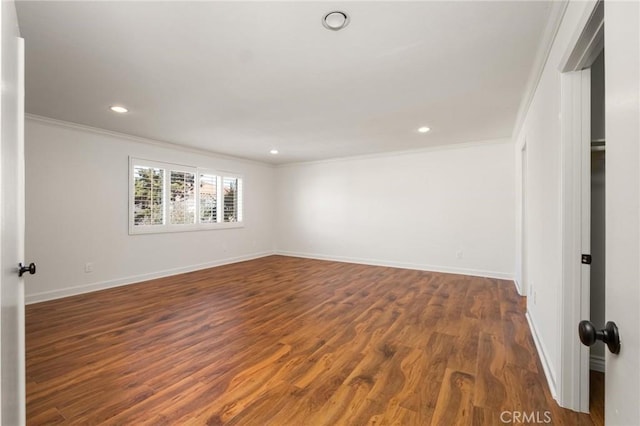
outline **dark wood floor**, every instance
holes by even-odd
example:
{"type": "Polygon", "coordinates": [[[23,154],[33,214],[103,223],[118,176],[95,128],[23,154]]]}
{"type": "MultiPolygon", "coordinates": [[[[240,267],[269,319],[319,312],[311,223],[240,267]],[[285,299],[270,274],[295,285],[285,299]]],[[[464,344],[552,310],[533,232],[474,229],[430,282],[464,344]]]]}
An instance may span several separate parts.
{"type": "Polygon", "coordinates": [[[247,425],[497,425],[503,411],[537,413],[540,419],[547,410],[554,424],[592,425],[591,417],[559,408],[550,395],[524,315],[524,299],[518,296],[511,282],[463,276],[275,256],[34,305],[27,306],[27,415],[29,424],[102,424],[125,425],[230,424],[247,425]]]}
{"type": "Polygon", "coordinates": [[[604,373],[591,370],[590,373],[590,416],[595,426],[604,426],[604,401],[605,392],[604,373]]]}

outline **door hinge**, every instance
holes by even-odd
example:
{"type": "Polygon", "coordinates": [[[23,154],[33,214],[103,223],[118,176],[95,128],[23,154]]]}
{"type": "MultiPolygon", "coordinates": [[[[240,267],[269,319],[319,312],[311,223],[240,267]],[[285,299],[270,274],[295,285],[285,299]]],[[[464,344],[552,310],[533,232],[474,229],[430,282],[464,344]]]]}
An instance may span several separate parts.
{"type": "Polygon", "coordinates": [[[589,254],[582,254],[581,259],[581,263],[590,265],[592,262],[592,256],[589,254]]]}

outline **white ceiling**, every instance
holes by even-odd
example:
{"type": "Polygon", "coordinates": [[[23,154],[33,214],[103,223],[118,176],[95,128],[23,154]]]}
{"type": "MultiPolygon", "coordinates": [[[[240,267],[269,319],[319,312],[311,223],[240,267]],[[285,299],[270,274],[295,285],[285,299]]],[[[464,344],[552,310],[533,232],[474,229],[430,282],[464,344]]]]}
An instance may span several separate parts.
{"type": "Polygon", "coordinates": [[[438,145],[485,140],[510,136],[551,8],[550,2],[325,2],[92,2],[20,1],[17,5],[20,28],[26,43],[26,108],[28,113],[134,135],[272,163],[282,163],[422,148],[438,145]],[[352,17],[348,27],[338,32],[326,30],[320,22],[323,15],[335,9],[346,11],[352,17]],[[125,116],[108,111],[109,105],[122,104],[131,110],[125,116]],[[433,128],[427,135],[416,132],[421,125],[433,128]],[[280,150],[278,157],[268,154],[271,147],[280,150]]]}

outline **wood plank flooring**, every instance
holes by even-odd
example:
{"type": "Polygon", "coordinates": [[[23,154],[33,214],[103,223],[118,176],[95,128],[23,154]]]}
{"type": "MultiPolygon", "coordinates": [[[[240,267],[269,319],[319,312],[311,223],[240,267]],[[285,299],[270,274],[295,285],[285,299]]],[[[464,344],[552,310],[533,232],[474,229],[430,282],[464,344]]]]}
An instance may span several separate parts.
{"type": "Polygon", "coordinates": [[[589,416],[560,409],[550,395],[524,315],[524,299],[518,296],[511,282],[465,276],[275,256],[27,306],[27,416],[29,425],[69,424],[148,425],[495,425],[514,416],[507,412],[549,413],[554,424],[593,425],[589,416]]]}
{"type": "Polygon", "coordinates": [[[595,426],[603,426],[605,417],[604,412],[605,390],[605,382],[604,384],[605,377],[604,373],[591,370],[590,373],[590,416],[595,426]]]}

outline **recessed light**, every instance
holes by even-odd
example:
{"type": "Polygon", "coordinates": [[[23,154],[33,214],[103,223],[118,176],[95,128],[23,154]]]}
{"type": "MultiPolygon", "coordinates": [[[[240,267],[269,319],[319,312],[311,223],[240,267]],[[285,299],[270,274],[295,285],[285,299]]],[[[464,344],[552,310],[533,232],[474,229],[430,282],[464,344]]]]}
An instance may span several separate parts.
{"type": "Polygon", "coordinates": [[[280,152],[276,149],[271,149],[270,152],[270,154],[275,155],[276,155],[280,152]]]}
{"type": "Polygon", "coordinates": [[[124,107],[120,106],[111,106],[110,109],[111,111],[119,113],[127,113],[128,111],[128,109],[124,107]]]}
{"type": "Polygon", "coordinates": [[[426,133],[430,131],[430,128],[425,126],[418,128],[418,132],[422,133],[426,133]]]}
{"type": "Polygon", "coordinates": [[[325,27],[330,30],[337,31],[344,28],[348,25],[350,21],[349,16],[345,12],[339,11],[335,11],[327,13],[323,16],[322,22],[325,27]]]}

